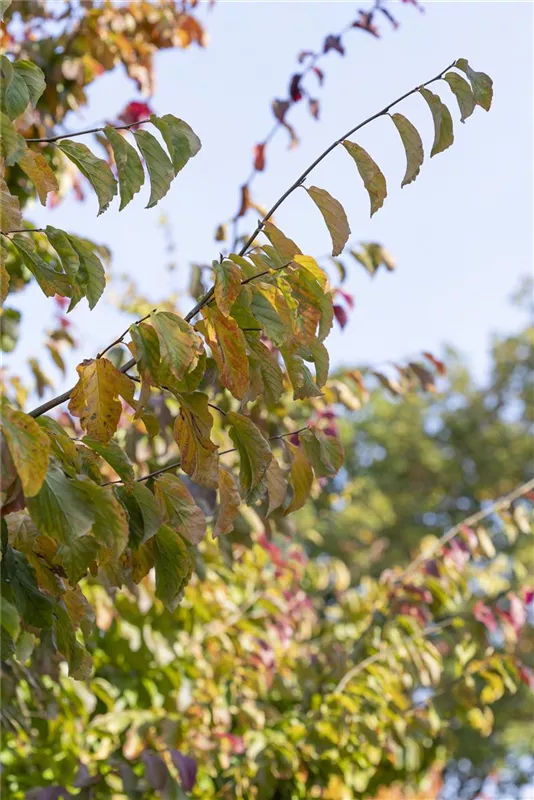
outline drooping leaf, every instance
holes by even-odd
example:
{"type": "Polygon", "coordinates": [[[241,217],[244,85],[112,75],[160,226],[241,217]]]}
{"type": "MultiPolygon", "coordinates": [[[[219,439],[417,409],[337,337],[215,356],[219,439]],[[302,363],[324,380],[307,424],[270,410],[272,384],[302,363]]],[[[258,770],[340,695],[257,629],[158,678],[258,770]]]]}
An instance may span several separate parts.
{"type": "MultiPolygon", "coordinates": [[[[74,279],[74,284],[78,288],[87,299],[90,309],[93,309],[103,293],[106,284],[105,275],[105,271],[101,261],[92,248],[89,243],[76,236],[69,234],[67,238],[75,251],[79,258],[79,268],[74,279]]],[[[70,304],[69,310],[73,309],[73,303],[70,304]]]]}
{"type": "Polygon", "coordinates": [[[476,106],[476,102],[474,94],[468,82],[455,72],[449,72],[444,75],[444,79],[449,85],[457,100],[461,114],[461,121],[464,122],[473,112],[476,106]]]}
{"type": "Polygon", "coordinates": [[[8,84],[3,86],[1,105],[2,109],[11,120],[13,120],[23,114],[30,100],[30,96],[28,88],[21,74],[14,69],[11,71],[11,77],[8,84]]]}
{"type": "Polygon", "coordinates": [[[344,456],[344,451],[341,442],[334,436],[330,436],[317,429],[309,429],[299,434],[299,438],[304,452],[311,463],[313,467],[316,477],[331,477],[335,476],[343,464],[344,456]]]}
{"type": "Polygon", "coordinates": [[[156,205],[168,192],[175,174],[173,165],[165,152],[155,137],[147,131],[142,130],[134,131],[134,136],[145,161],[151,181],[151,194],[146,208],[150,208],[156,205]]]}
{"type": "MultiPolygon", "coordinates": [[[[26,144],[25,140],[15,129],[11,120],[3,111],[0,115],[0,153],[5,159],[6,166],[10,166],[16,163],[26,150],[26,144]]],[[[5,192],[9,191],[6,185],[5,192]]]]}
{"type": "Polygon", "coordinates": [[[119,211],[124,209],[127,204],[132,200],[134,196],[140,189],[144,183],[144,170],[140,159],[134,147],[120,134],[111,126],[106,126],[103,131],[111,145],[117,169],[117,174],[119,182],[120,198],[120,204],[119,211]]]}
{"type": "Polygon", "coordinates": [[[299,447],[286,442],[286,444],[292,457],[292,462],[289,479],[293,492],[293,496],[291,502],[284,512],[284,516],[303,507],[308,498],[313,482],[313,472],[310,463],[299,447]]]}
{"type": "Polygon", "coordinates": [[[227,415],[227,421],[230,426],[229,434],[240,456],[240,482],[245,494],[245,502],[252,503],[264,492],[267,470],[272,459],[272,453],[268,443],[259,430],[249,417],[230,411],[227,415]]]}
{"type": "Polygon", "coordinates": [[[58,191],[59,185],[56,176],[42,155],[31,150],[27,149],[23,155],[18,161],[20,167],[28,176],[35,186],[42,205],[46,205],[47,194],[51,191],[58,191]]]}
{"type": "Polygon", "coordinates": [[[97,196],[99,203],[99,215],[107,209],[112,199],[117,193],[117,184],[109,166],[106,161],[95,156],[87,146],[81,143],[65,139],[60,142],[59,147],[64,154],[76,165],[91,184],[97,196]]]}
{"type": "Polygon", "coordinates": [[[25,555],[8,546],[5,551],[2,561],[2,584],[8,587],[9,595],[7,599],[14,605],[26,625],[37,627],[49,627],[52,621],[53,602],[39,589],[34,568],[30,565],[25,555]]]}
{"type": "Polygon", "coordinates": [[[185,539],[193,544],[198,544],[206,535],[206,520],[204,514],[194,500],[184,483],[175,475],[165,474],[158,477],[155,482],[155,494],[159,505],[169,525],[177,530],[185,539]]]}
{"type": "Polygon", "coordinates": [[[186,372],[203,350],[201,339],[189,323],[177,315],[167,312],[152,313],[150,320],[158,336],[161,362],[161,368],[163,374],[167,372],[179,381],[183,379],[186,372]]]}
{"type": "Polygon", "coordinates": [[[164,523],[157,532],[154,538],[154,557],[156,577],[156,595],[169,610],[174,610],[180,601],[183,592],[192,574],[193,568],[193,561],[187,546],[179,534],[168,525],[164,523]]]}
{"type": "Polygon", "coordinates": [[[300,248],[296,245],[294,241],[289,238],[271,222],[267,221],[263,227],[263,231],[267,236],[283,262],[290,261],[298,254],[302,254],[300,248]]]}
{"type": "Polygon", "coordinates": [[[79,481],[69,479],[56,464],[51,463],[40,491],[35,497],[27,499],[28,510],[33,521],[40,532],[49,536],[59,542],[68,544],[76,539],[81,537],[90,531],[94,520],[94,509],[80,488],[79,481]]]}
{"type": "Polygon", "coordinates": [[[115,495],[112,486],[99,486],[88,478],[78,480],[78,487],[85,496],[88,503],[93,509],[94,515],[94,520],[91,531],[96,541],[109,550],[113,557],[118,557],[123,551],[128,540],[128,519],[124,508],[115,495]]]}
{"type": "Polygon", "coordinates": [[[174,436],[180,451],[181,467],[190,477],[196,483],[213,488],[217,487],[219,473],[217,452],[218,448],[211,440],[210,436],[213,423],[213,419],[208,407],[208,396],[200,392],[180,396],[180,412],[174,422],[174,436]]]}
{"type": "Polygon", "coordinates": [[[85,535],[67,542],[61,543],[58,548],[57,555],[62,564],[70,584],[74,586],[86,575],[89,568],[92,563],[96,558],[100,548],[98,543],[95,538],[90,535],[85,535]]]}
{"type": "Polygon", "coordinates": [[[28,90],[30,103],[35,106],[46,88],[46,82],[44,72],[35,64],[28,60],[20,59],[14,62],[14,73],[18,74],[26,84],[28,90]]]}
{"type": "Polygon", "coordinates": [[[135,482],[131,485],[117,488],[118,497],[125,507],[128,513],[128,518],[130,542],[133,547],[138,547],[153,537],[162,523],[162,516],[154,495],[143,483],[135,482]]]}
{"type": "Polygon", "coordinates": [[[278,363],[273,355],[269,350],[256,336],[256,334],[246,332],[246,336],[249,348],[251,352],[250,359],[251,365],[257,364],[261,377],[265,399],[270,402],[275,403],[279,400],[283,392],[283,373],[278,363]]]}
{"type": "Polygon", "coordinates": [[[267,482],[268,502],[267,517],[275,510],[281,506],[285,498],[287,490],[287,477],[274,456],[269,465],[267,472],[267,482]]]}
{"type": "Polygon", "coordinates": [[[50,450],[50,442],[48,437],[35,420],[31,417],[6,405],[2,409],[0,425],[23,488],[26,497],[32,497],[39,492],[46,475],[50,450]]]}
{"type": "Polygon", "coordinates": [[[133,466],[125,450],[120,446],[116,440],[112,439],[106,443],[93,439],[86,435],[82,440],[83,444],[90,448],[104,458],[126,485],[132,484],[134,480],[134,473],[133,466]]]}
{"type": "Polygon", "coordinates": [[[317,206],[321,213],[329,231],[332,241],[333,248],[332,253],[333,256],[339,255],[342,251],[350,235],[350,229],[347,217],[343,206],[325,190],[317,187],[311,187],[307,189],[309,195],[317,206]]]}
{"type": "Polygon", "coordinates": [[[385,177],[376,163],[366,151],[357,144],[347,140],[344,140],[343,145],[355,162],[370,198],[371,208],[371,217],[382,206],[387,194],[387,189],[385,177]]]}
{"type": "Polygon", "coordinates": [[[293,399],[302,399],[321,396],[322,392],[316,384],[310,371],[299,354],[288,348],[281,348],[280,351],[284,360],[290,381],[294,391],[293,399]]]}
{"type": "Polygon", "coordinates": [[[234,262],[229,259],[223,259],[222,262],[214,262],[215,284],[214,283],[215,299],[218,307],[222,314],[228,316],[234,303],[241,291],[241,286],[242,274],[240,269],[234,262]]]}
{"type": "Polygon", "coordinates": [[[178,133],[182,134],[187,138],[189,145],[190,157],[194,157],[200,150],[202,145],[200,139],[188,123],[183,120],[176,117],[171,114],[166,114],[159,118],[170,126],[173,136],[178,133]]]}
{"type": "Polygon", "coordinates": [[[219,470],[218,480],[219,488],[219,509],[216,523],[213,530],[213,534],[214,538],[232,532],[234,525],[234,521],[241,503],[241,497],[234,479],[231,473],[222,467],[219,470]]]}
{"type": "Polygon", "coordinates": [[[238,399],[242,399],[246,394],[249,383],[249,365],[246,353],[246,340],[236,321],[231,317],[226,317],[216,308],[205,307],[203,311],[206,342],[210,347],[218,369],[220,382],[225,387],[238,399]]]}
{"type": "Polygon", "coordinates": [[[8,600],[0,595],[0,624],[1,626],[13,640],[16,640],[20,630],[20,623],[18,611],[8,600]]]}
{"type": "Polygon", "coordinates": [[[476,103],[485,110],[489,111],[491,106],[493,95],[493,80],[485,73],[476,71],[472,69],[465,58],[461,58],[456,61],[455,66],[466,74],[471,84],[476,103]]]}
{"type": "Polygon", "coordinates": [[[188,161],[200,148],[200,141],[188,125],[170,114],[159,118],[154,115],[150,117],[151,121],[158,129],[162,135],[171,157],[175,176],[186,165],[188,161]],[[193,148],[196,152],[191,152],[193,148]]]}
{"type": "Polygon", "coordinates": [[[3,21],[4,17],[4,15],[7,9],[11,4],[12,0],[0,0],[0,21],[3,21]]]}
{"type": "Polygon", "coordinates": [[[398,131],[405,149],[407,164],[406,171],[400,187],[403,187],[414,181],[420,172],[420,168],[424,160],[424,155],[423,144],[417,128],[405,117],[399,113],[395,113],[390,116],[398,131]]]}
{"type": "Polygon", "coordinates": [[[316,340],[310,345],[304,346],[300,348],[299,354],[307,361],[314,363],[316,373],[315,382],[319,388],[323,387],[328,379],[329,363],[329,353],[325,346],[322,342],[316,340]]]}
{"type": "Polygon", "coordinates": [[[10,194],[7,186],[4,180],[0,178],[0,230],[5,233],[20,229],[22,224],[22,216],[20,210],[20,206],[18,198],[10,194]]]}
{"type": "Polygon", "coordinates": [[[435,135],[431,153],[431,157],[443,151],[453,144],[454,139],[452,118],[449,110],[445,104],[441,101],[440,97],[424,87],[420,87],[419,91],[426,101],[431,111],[434,123],[435,135]]]}
{"type": "Polygon", "coordinates": [[[68,297],[72,294],[71,284],[69,278],[65,273],[57,271],[48,263],[41,258],[29,236],[17,234],[11,240],[21,255],[23,261],[26,266],[34,276],[41,289],[46,296],[51,297],[58,294],[64,297],[68,297]]]}
{"type": "Polygon", "coordinates": [[[196,781],[197,771],[197,764],[195,760],[175,749],[171,749],[170,752],[173,763],[179,774],[182,787],[185,792],[190,792],[194,787],[196,781]]]}
{"type": "Polygon", "coordinates": [[[4,248],[0,245],[0,306],[4,306],[3,305],[9,293],[9,289],[10,277],[8,272],[5,266],[4,255],[6,252],[4,248]]]}
{"type": "Polygon", "coordinates": [[[92,439],[107,444],[115,432],[122,412],[119,396],[131,405],[135,387],[134,383],[122,373],[106,358],[98,358],[85,360],[77,366],[79,379],[71,394],[69,410],[73,415],[79,418],[82,427],[92,439]]]}

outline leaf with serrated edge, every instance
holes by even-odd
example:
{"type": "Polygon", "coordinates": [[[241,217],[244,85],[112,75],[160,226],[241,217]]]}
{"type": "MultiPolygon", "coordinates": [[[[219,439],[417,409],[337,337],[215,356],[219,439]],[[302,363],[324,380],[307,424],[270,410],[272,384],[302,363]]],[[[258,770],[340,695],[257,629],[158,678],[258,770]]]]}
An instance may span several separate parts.
{"type": "Polygon", "coordinates": [[[155,495],[162,513],[166,516],[166,521],[186,539],[193,544],[198,544],[206,535],[206,522],[205,515],[196,503],[185,485],[176,475],[165,474],[158,477],[155,482],[155,495]]]}
{"type": "Polygon", "coordinates": [[[174,437],[179,447],[181,462],[181,467],[191,478],[194,482],[212,488],[216,488],[218,481],[218,460],[217,453],[218,447],[211,441],[210,436],[213,423],[213,419],[208,407],[208,396],[200,392],[180,396],[180,412],[174,422],[174,437]]]}
{"type": "MultiPolygon", "coordinates": [[[[79,237],[69,234],[67,238],[79,257],[80,261],[80,266],[74,281],[86,297],[91,311],[95,306],[103,292],[106,284],[104,268],[100,259],[89,244],[79,237]]],[[[70,303],[69,310],[74,306],[70,303]]]]}
{"type": "Polygon", "coordinates": [[[333,248],[332,253],[333,256],[339,255],[342,251],[350,235],[350,229],[347,217],[344,209],[340,202],[330,195],[326,190],[314,186],[306,189],[306,190],[320,211],[331,236],[333,248]]]}
{"type": "Polygon", "coordinates": [[[405,117],[398,113],[394,113],[391,118],[399,133],[405,150],[407,163],[405,174],[401,184],[401,188],[409,184],[415,180],[419,173],[424,160],[424,155],[423,144],[419,133],[416,127],[405,117]]]}
{"type": "Polygon", "coordinates": [[[493,80],[485,73],[476,71],[471,68],[466,59],[463,58],[456,60],[455,67],[463,71],[467,76],[471,84],[477,105],[483,108],[484,110],[489,111],[491,106],[493,95],[493,80]]]}
{"type": "Polygon", "coordinates": [[[219,470],[219,509],[216,523],[213,532],[213,537],[216,538],[220,535],[228,534],[233,530],[235,518],[237,514],[241,501],[241,497],[234,479],[231,473],[221,467],[219,470]]]}
{"type": "Polygon", "coordinates": [[[24,491],[25,497],[32,497],[39,492],[46,475],[50,451],[50,442],[47,435],[33,418],[6,405],[2,409],[0,424],[24,491]]]}
{"type": "Polygon", "coordinates": [[[105,126],[104,132],[112,148],[116,166],[121,200],[119,210],[123,210],[127,204],[131,201],[136,193],[138,193],[144,183],[144,172],[142,163],[134,147],[120,134],[112,126],[105,126]]]}
{"type": "Polygon", "coordinates": [[[287,479],[286,475],[280,466],[277,460],[273,457],[267,471],[267,482],[268,502],[267,517],[275,510],[281,506],[284,501],[287,491],[287,479]]]}
{"type": "Polygon", "coordinates": [[[185,166],[192,155],[189,137],[179,120],[171,115],[166,115],[161,118],[151,115],[150,120],[160,132],[164,140],[172,160],[175,176],[185,166]]]}
{"type": "Polygon", "coordinates": [[[265,489],[266,473],[273,456],[268,443],[257,427],[249,417],[233,412],[228,412],[226,419],[230,427],[229,434],[240,456],[240,482],[245,494],[245,502],[251,503],[259,497],[265,489]]]}
{"type": "Polygon", "coordinates": [[[442,152],[453,144],[454,138],[452,118],[448,107],[441,101],[440,97],[424,87],[420,87],[419,91],[426,101],[431,111],[434,123],[435,135],[430,157],[442,152]]]}
{"type": "Polygon", "coordinates": [[[85,360],[77,366],[79,379],[71,394],[69,410],[73,415],[79,418],[82,427],[92,439],[106,444],[116,431],[122,411],[122,407],[118,397],[122,396],[131,406],[135,387],[134,383],[122,373],[106,358],[85,360]]]}
{"type": "Polygon", "coordinates": [[[65,155],[76,165],[91,184],[97,196],[99,203],[99,215],[107,209],[112,199],[117,193],[117,184],[109,166],[104,160],[96,157],[86,145],[69,140],[62,140],[58,146],[65,155]]]}
{"type": "Polygon", "coordinates": [[[151,208],[157,204],[168,192],[175,174],[173,165],[168,156],[154,136],[147,131],[142,130],[134,131],[134,136],[145,161],[150,178],[151,186],[151,194],[146,208],[151,208]]]}
{"type": "Polygon", "coordinates": [[[246,340],[243,333],[233,318],[224,316],[218,309],[205,307],[203,311],[205,334],[207,343],[211,349],[219,371],[220,382],[226,388],[238,399],[243,399],[249,386],[249,365],[246,353],[246,340]]]}
{"type": "Polygon", "coordinates": [[[156,597],[171,611],[175,609],[180,601],[183,592],[192,574],[193,568],[193,562],[192,557],[185,543],[178,534],[168,525],[164,524],[159,529],[154,538],[154,557],[156,581],[156,597]]]}
{"type": "Polygon", "coordinates": [[[214,262],[215,284],[214,283],[215,300],[219,309],[225,316],[229,315],[232,307],[241,291],[242,274],[240,269],[235,263],[228,259],[225,259],[221,262],[214,262]]]}
{"type": "Polygon", "coordinates": [[[284,510],[284,516],[303,507],[308,498],[313,482],[313,472],[309,461],[299,448],[286,441],[286,445],[292,457],[292,462],[289,479],[293,492],[293,497],[289,506],[284,510]]]}
{"type": "Polygon", "coordinates": [[[59,191],[59,185],[56,177],[46,160],[42,155],[31,150],[27,149],[24,154],[18,161],[19,166],[28,176],[35,186],[42,205],[46,205],[47,194],[51,191],[59,191]]]}
{"type": "Polygon", "coordinates": [[[476,106],[476,100],[473,92],[468,82],[461,76],[454,72],[449,72],[444,75],[444,79],[447,83],[456,97],[461,114],[461,122],[464,122],[473,112],[476,106]]]}
{"type": "Polygon", "coordinates": [[[385,177],[376,163],[366,151],[359,145],[350,141],[346,140],[342,144],[355,162],[370,198],[371,210],[371,217],[379,209],[381,208],[387,195],[387,187],[385,177]]]}

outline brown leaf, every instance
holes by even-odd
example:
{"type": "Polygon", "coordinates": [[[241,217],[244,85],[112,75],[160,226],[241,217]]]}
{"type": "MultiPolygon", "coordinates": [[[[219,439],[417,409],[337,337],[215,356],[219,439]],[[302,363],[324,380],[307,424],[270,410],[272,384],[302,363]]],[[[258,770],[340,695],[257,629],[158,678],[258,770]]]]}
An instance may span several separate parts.
{"type": "Polygon", "coordinates": [[[236,216],[238,218],[244,216],[246,212],[250,206],[250,195],[248,185],[244,184],[241,188],[241,202],[239,210],[236,216]]]}
{"type": "Polygon", "coordinates": [[[234,525],[234,521],[241,503],[241,499],[239,491],[235,481],[231,473],[221,467],[219,470],[219,509],[216,524],[213,531],[213,537],[216,538],[220,535],[230,533],[233,529],[234,525]]]}
{"type": "Polygon", "coordinates": [[[132,406],[135,386],[133,382],[113,366],[111,362],[105,358],[85,360],[77,366],[79,379],[71,394],[69,410],[74,416],[79,417],[81,426],[91,438],[106,444],[115,433],[122,411],[122,406],[118,398],[121,396],[132,406]]]}
{"type": "Polygon", "coordinates": [[[309,110],[311,114],[315,119],[319,119],[320,104],[319,101],[320,100],[309,98],[309,102],[308,104],[309,110]]]}
{"type": "Polygon", "coordinates": [[[342,251],[350,235],[350,229],[346,214],[342,205],[325,190],[317,187],[310,187],[307,191],[310,196],[320,210],[331,236],[333,248],[332,253],[333,256],[339,255],[342,251]]]}
{"type": "Polygon", "coordinates": [[[342,55],[344,55],[345,51],[341,41],[341,36],[337,35],[328,35],[324,41],[323,52],[326,53],[333,49],[340,53],[342,55]]]}
{"type": "Polygon", "coordinates": [[[216,488],[218,483],[218,458],[217,454],[218,446],[211,441],[211,431],[213,424],[213,419],[208,407],[208,396],[200,392],[180,396],[180,414],[176,417],[174,425],[174,437],[180,451],[181,467],[191,478],[195,482],[211,488],[216,488]]]}
{"type": "Polygon", "coordinates": [[[254,170],[262,172],[265,168],[265,143],[255,144],[254,151],[254,170]]]}

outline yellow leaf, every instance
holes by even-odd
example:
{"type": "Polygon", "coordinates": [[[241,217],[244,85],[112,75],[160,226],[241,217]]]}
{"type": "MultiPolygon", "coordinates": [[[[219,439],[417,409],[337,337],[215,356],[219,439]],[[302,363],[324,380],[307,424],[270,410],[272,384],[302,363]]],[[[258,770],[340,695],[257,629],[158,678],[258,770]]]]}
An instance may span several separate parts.
{"type": "Polygon", "coordinates": [[[325,190],[317,187],[311,187],[306,190],[319,209],[324,219],[332,239],[333,248],[332,253],[333,256],[339,255],[342,251],[350,235],[350,229],[346,214],[342,205],[325,190]]]}
{"type": "Polygon", "coordinates": [[[5,266],[5,259],[7,252],[0,244],[0,305],[4,305],[3,304],[9,292],[9,287],[10,277],[8,272],[5,266]]]}
{"type": "Polygon", "coordinates": [[[248,389],[249,383],[249,365],[246,350],[246,340],[236,321],[230,317],[225,317],[217,308],[203,308],[206,341],[211,349],[218,368],[220,381],[237,399],[243,399],[248,389]]]}
{"type": "Polygon", "coordinates": [[[241,497],[234,479],[230,472],[221,467],[219,470],[219,508],[216,525],[213,531],[214,539],[220,535],[229,533],[233,530],[235,518],[237,514],[241,501],[241,497]]]}
{"type": "Polygon", "coordinates": [[[221,262],[214,262],[215,282],[214,290],[216,303],[219,309],[225,316],[229,315],[232,307],[241,291],[241,286],[242,274],[240,269],[235,263],[228,259],[225,259],[221,262]]]}
{"type": "Polygon", "coordinates": [[[218,446],[211,441],[210,436],[213,420],[212,416],[208,409],[208,396],[202,393],[196,392],[192,394],[180,396],[180,414],[176,417],[174,425],[174,437],[179,447],[181,460],[181,467],[191,478],[195,482],[211,488],[216,488],[218,484],[218,475],[219,471],[217,454],[218,446]]]}
{"type": "Polygon", "coordinates": [[[418,90],[426,101],[431,111],[434,123],[435,134],[433,146],[431,152],[431,157],[443,151],[453,144],[454,139],[452,118],[449,109],[441,100],[438,95],[423,87],[418,90]]]}
{"type": "Polygon", "coordinates": [[[2,409],[1,422],[2,432],[9,449],[10,454],[21,482],[26,497],[33,497],[39,492],[46,475],[50,451],[50,442],[47,435],[33,418],[6,405],[2,409]]]}
{"type": "Polygon", "coordinates": [[[77,368],[79,379],[72,392],[69,407],[70,413],[79,418],[82,427],[90,437],[100,442],[107,443],[115,433],[122,411],[122,407],[118,397],[122,396],[131,406],[133,399],[135,386],[133,382],[113,366],[111,362],[105,358],[84,360],[77,368]]]}
{"type": "Polygon", "coordinates": [[[283,262],[290,261],[298,254],[301,254],[301,251],[294,241],[289,238],[271,222],[267,221],[263,227],[263,231],[266,235],[282,260],[283,262]]]}
{"type": "Polygon", "coordinates": [[[309,495],[313,481],[313,473],[311,465],[300,449],[288,442],[285,442],[292,456],[292,464],[290,474],[290,483],[293,489],[293,498],[290,504],[284,512],[284,516],[301,508],[305,503],[309,495]]]}
{"type": "Polygon", "coordinates": [[[0,178],[0,231],[7,233],[11,231],[18,230],[22,227],[22,218],[20,210],[19,199],[11,194],[4,180],[0,178]]]}
{"type": "Polygon", "coordinates": [[[59,185],[56,177],[46,160],[40,153],[35,152],[28,148],[19,160],[18,164],[34,184],[42,205],[46,205],[47,192],[59,190],[59,185]]]}
{"type": "Polygon", "coordinates": [[[206,533],[206,520],[203,512],[196,504],[192,496],[182,481],[175,475],[165,474],[158,477],[155,482],[155,494],[159,505],[171,527],[193,544],[198,544],[204,537],[206,533]]]}
{"type": "Polygon", "coordinates": [[[353,158],[357,166],[358,170],[370,197],[371,207],[371,216],[382,206],[387,194],[387,189],[385,177],[376,163],[364,149],[355,143],[345,140],[343,145],[347,151],[353,158]]]}
{"type": "Polygon", "coordinates": [[[406,171],[403,179],[401,185],[403,187],[415,180],[420,171],[424,158],[423,144],[419,133],[413,124],[405,117],[398,112],[390,116],[398,131],[405,149],[407,162],[406,171]]]}
{"type": "Polygon", "coordinates": [[[267,472],[267,488],[269,501],[268,505],[267,516],[282,504],[285,498],[287,489],[287,481],[285,473],[281,468],[277,460],[273,457],[267,472]]]}
{"type": "Polygon", "coordinates": [[[151,313],[150,320],[158,336],[161,364],[160,368],[162,373],[168,372],[178,380],[182,380],[187,370],[200,355],[203,351],[202,342],[191,325],[178,315],[168,312],[151,313]]]}

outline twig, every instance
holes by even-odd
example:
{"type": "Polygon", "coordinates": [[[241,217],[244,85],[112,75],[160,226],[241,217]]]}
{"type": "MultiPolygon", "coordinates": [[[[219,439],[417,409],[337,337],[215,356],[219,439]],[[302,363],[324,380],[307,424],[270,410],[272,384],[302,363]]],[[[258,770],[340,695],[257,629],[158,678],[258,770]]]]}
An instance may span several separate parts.
{"type": "Polygon", "coordinates": [[[443,534],[433,547],[416,557],[407,567],[398,578],[393,581],[393,586],[402,583],[415,571],[423,564],[439,551],[461,531],[463,527],[468,527],[476,524],[485,518],[505,507],[509,506],[512,502],[532,490],[534,490],[534,478],[523,484],[499,500],[491,504],[490,506],[475,513],[466,518],[443,534]]]}
{"type": "MultiPolygon", "coordinates": [[[[346,138],[378,118],[387,114],[391,108],[418,91],[422,86],[426,86],[440,79],[455,64],[455,60],[433,78],[407,92],[381,110],[357,125],[339,138],[323,151],[315,160],[280,197],[257,225],[256,229],[238,253],[239,256],[244,256],[248,249],[262,229],[264,225],[281,205],[297,188],[301,186],[312,170],[326,158],[329,153],[342,143],[346,138]]],[[[69,399],[71,390],[46,402],[29,413],[31,417],[38,417],[69,399]]],[[[188,313],[185,317],[185,321],[190,322],[199,311],[206,306],[214,295],[214,287],[213,285],[188,313]]],[[[121,372],[126,372],[136,363],[134,358],[121,367],[121,372]]],[[[266,273],[260,273],[244,281],[249,282],[266,273]]]]}
{"type": "Polygon", "coordinates": [[[35,232],[45,233],[45,229],[35,228],[27,228],[25,229],[17,229],[11,230],[6,232],[0,231],[0,234],[4,236],[9,237],[13,234],[30,233],[37,233],[35,232]]]}
{"type": "Polygon", "coordinates": [[[148,119],[145,119],[139,121],[119,126],[102,126],[76,132],[61,134],[52,137],[34,138],[27,138],[25,142],[36,143],[53,143],[61,139],[77,137],[93,133],[96,133],[105,131],[105,127],[112,127],[116,130],[125,130],[148,123],[152,120],[148,119]]]}

